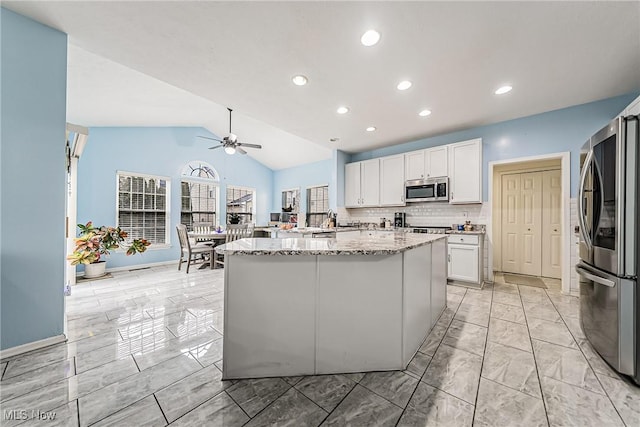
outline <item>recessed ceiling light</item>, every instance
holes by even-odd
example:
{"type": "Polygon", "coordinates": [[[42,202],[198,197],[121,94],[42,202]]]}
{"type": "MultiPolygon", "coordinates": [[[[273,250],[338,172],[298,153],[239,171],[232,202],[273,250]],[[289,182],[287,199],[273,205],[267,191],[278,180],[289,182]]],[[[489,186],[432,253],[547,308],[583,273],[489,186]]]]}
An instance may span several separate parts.
{"type": "Polygon", "coordinates": [[[335,111],[339,114],[347,114],[345,113],[349,112],[349,108],[344,106],[341,106],[335,111]]]}
{"type": "Polygon", "coordinates": [[[512,86],[506,85],[497,89],[494,93],[498,95],[505,94],[509,92],[513,89],[512,86]]]}
{"type": "Polygon", "coordinates": [[[339,141],[340,138],[334,137],[335,138],[331,138],[330,141],[330,142],[334,143],[338,141],[339,141]]]}
{"type": "Polygon", "coordinates": [[[430,110],[426,109],[424,110],[423,110],[418,113],[420,115],[418,116],[424,117],[429,116],[432,112],[430,110]]]}
{"type": "Polygon", "coordinates": [[[306,76],[302,75],[297,75],[293,77],[292,80],[295,85],[302,86],[307,84],[308,80],[306,76]]]}
{"type": "Polygon", "coordinates": [[[366,130],[368,132],[372,132],[376,130],[376,127],[370,126],[371,127],[367,127],[366,130]]]}
{"type": "Polygon", "coordinates": [[[405,90],[409,89],[412,85],[412,82],[407,80],[403,81],[402,81],[397,85],[397,89],[402,91],[405,90]]]}
{"type": "Polygon", "coordinates": [[[368,30],[362,35],[361,39],[361,43],[365,46],[369,47],[374,45],[378,43],[380,39],[380,33],[374,30],[368,30]]]}

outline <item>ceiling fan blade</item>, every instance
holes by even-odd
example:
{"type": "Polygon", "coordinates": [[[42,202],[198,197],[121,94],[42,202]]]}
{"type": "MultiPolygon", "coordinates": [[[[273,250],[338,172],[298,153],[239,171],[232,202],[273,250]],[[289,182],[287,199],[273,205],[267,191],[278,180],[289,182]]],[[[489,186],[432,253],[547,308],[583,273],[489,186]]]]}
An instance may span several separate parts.
{"type": "Polygon", "coordinates": [[[262,146],[257,144],[243,143],[237,143],[237,145],[245,147],[254,148],[262,149],[262,146]]]}
{"type": "Polygon", "coordinates": [[[240,147],[238,147],[240,146],[236,147],[236,151],[244,155],[248,153],[240,147]]]}
{"type": "Polygon", "coordinates": [[[201,138],[215,141],[219,142],[223,142],[219,139],[203,136],[198,136],[196,137],[201,138]]]}
{"type": "Polygon", "coordinates": [[[213,149],[221,148],[225,146],[221,144],[221,145],[209,147],[210,150],[213,149]]]}

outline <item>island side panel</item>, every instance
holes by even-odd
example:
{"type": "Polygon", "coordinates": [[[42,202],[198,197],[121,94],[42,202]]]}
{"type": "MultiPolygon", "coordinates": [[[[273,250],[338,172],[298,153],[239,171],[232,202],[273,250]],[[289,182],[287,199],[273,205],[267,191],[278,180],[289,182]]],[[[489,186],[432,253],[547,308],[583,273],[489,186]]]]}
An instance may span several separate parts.
{"type": "Polygon", "coordinates": [[[316,372],[320,374],[402,369],[402,253],[390,255],[319,256],[317,331],[317,349],[316,372]]]}
{"type": "Polygon", "coordinates": [[[312,256],[226,255],[225,270],[225,311],[223,357],[223,378],[245,378],[305,375],[314,373],[315,347],[315,309],[316,257],[312,256]]]}
{"type": "Polygon", "coordinates": [[[432,250],[431,259],[432,268],[431,285],[431,302],[432,306],[431,311],[431,326],[434,326],[443,311],[446,307],[447,298],[446,294],[447,290],[447,239],[443,238],[432,242],[431,246],[432,250]]]}
{"type": "Polygon", "coordinates": [[[432,258],[431,244],[412,249],[404,252],[404,270],[403,303],[404,307],[403,338],[403,363],[406,367],[426,337],[432,326],[431,303],[431,286],[432,270],[431,266],[432,258]]]}

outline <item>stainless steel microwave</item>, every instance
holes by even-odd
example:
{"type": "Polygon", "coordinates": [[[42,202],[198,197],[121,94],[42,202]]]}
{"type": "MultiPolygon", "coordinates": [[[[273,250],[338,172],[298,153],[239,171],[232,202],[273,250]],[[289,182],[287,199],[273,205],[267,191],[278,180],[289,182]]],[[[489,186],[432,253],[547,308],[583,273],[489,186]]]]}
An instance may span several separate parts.
{"type": "Polygon", "coordinates": [[[406,202],[420,202],[443,201],[449,201],[449,183],[448,177],[439,177],[435,178],[431,178],[405,181],[405,198],[406,202]]]}

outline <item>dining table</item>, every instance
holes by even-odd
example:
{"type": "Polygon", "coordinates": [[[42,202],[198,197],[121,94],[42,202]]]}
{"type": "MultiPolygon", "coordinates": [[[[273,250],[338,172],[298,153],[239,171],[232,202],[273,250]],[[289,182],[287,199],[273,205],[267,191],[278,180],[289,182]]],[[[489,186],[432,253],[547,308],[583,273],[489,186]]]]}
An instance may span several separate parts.
{"type": "MultiPolygon", "coordinates": [[[[220,231],[220,232],[213,230],[214,231],[202,232],[188,232],[188,237],[196,240],[196,242],[202,242],[200,243],[210,244],[215,247],[220,244],[225,243],[226,239],[226,231],[220,231]]],[[[212,263],[215,261],[212,259],[204,262],[198,269],[202,269],[208,267],[213,268],[212,263]]]]}

